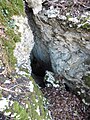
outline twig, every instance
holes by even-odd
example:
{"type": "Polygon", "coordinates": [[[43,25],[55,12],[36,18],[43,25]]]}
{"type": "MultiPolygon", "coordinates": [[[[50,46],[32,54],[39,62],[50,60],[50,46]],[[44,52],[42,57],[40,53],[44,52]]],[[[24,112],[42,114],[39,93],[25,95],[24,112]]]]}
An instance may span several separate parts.
{"type": "MultiPolygon", "coordinates": [[[[26,91],[21,88],[25,85],[23,85],[18,84],[10,88],[10,90],[16,87],[18,87],[24,92],[26,91]]],[[[21,93],[22,93],[22,92],[21,91],[21,93]]]]}
{"type": "Polygon", "coordinates": [[[82,6],[86,9],[90,9],[90,7],[85,5],[80,2],[77,3],[82,6]]]}
{"type": "Polygon", "coordinates": [[[15,93],[16,93],[16,92],[6,88],[4,88],[0,86],[0,90],[4,90],[8,92],[15,93]]]}

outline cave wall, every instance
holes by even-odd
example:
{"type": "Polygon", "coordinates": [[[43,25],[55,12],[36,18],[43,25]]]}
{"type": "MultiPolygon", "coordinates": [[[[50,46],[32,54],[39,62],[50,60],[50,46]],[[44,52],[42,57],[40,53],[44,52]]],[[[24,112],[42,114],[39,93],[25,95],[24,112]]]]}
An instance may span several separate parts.
{"type": "Polygon", "coordinates": [[[33,49],[33,54],[36,58],[39,61],[43,61],[43,64],[48,67],[46,69],[50,68],[49,67],[49,64],[51,64],[51,68],[53,69],[53,72],[59,75],[64,77],[65,79],[66,84],[79,95],[81,96],[83,102],[87,104],[90,104],[90,77],[89,77],[88,76],[90,76],[90,32],[89,30],[84,30],[79,28],[79,29],[75,27],[70,28],[70,27],[65,20],[61,20],[59,17],[55,17],[49,18],[48,15],[46,15],[47,10],[42,10],[39,14],[35,15],[34,15],[32,10],[27,5],[26,8],[26,12],[28,17],[29,23],[33,32],[34,36],[35,45],[33,49]],[[87,81],[86,79],[87,77],[88,77],[87,81]]]}

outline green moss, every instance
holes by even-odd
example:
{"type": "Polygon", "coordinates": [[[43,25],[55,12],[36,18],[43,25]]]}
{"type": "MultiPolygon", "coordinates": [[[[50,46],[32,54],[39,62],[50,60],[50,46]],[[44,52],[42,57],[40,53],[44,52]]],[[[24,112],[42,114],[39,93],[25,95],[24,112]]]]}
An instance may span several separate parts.
{"type": "Polygon", "coordinates": [[[1,90],[0,93],[0,99],[3,97],[2,94],[1,90]]]}
{"type": "Polygon", "coordinates": [[[29,120],[28,115],[28,114],[25,108],[16,101],[14,101],[14,102],[10,108],[8,110],[8,107],[5,111],[6,113],[11,112],[12,114],[16,114],[14,116],[14,120],[29,120]]]}
{"type": "Polygon", "coordinates": [[[33,92],[28,92],[24,93],[23,97],[23,101],[24,105],[22,105],[16,101],[14,101],[14,103],[9,109],[5,110],[6,111],[8,110],[9,112],[16,113],[16,117],[15,115],[14,120],[18,120],[17,117],[18,116],[19,116],[19,120],[29,120],[30,117],[31,119],[32,120],[36,120],[34,119],[39,120],[44,120],[42,119],[46,120],[50,120],[50,119],[47,108],[45,108],[44,104],[46,104],[44,100],[43,95],[39,88],[38,87],[35,83],[32,77],[28,77],[32,82],[34,86],[34,88],[33,92]],[[40,115],[38,114],[37,109],[38,107],[40,111],[40,115]],[[26,109],[26,105],[28,106],[26,109]],[[36,101],[37,100],[39,101],[36,101]]]}
{"type": "Polygon", "coordinates": [[[17,119],[22,120],[29,120],[28,115],[28,114],[25,108],[21,106],[18,102],[14,102],[13,107],[13,109],[14,113],[18,113],[17,114],[14,119],[17,120],[17,119]],[[18,119],[17,117],[18,115],[18,119]]]}
{"type": "MultiPolygon", "coordinates": [[[[11,119],[16,120],[50,120],[50,119],[49,115],[48,110],[45,106],[46,104],[46,100],[44,98],[42,93],[38,87],[35,83],[35,82],[32,77],[29,77],[28,75],[27,80],[29,83],[29,80],[32,81],[33,86],[34,86],[33,88],[33,92],[27,91],[25,89],[25,92],[21,93],[18,92],[18,95],[16,95],[15,96],[16,99],[16,96],[21,99],[17,99],[17,101],[15,101],[9,100],[8,102],[10,106],[6,106],[6,107],[3,112],[4,113],[9,113],[10,111],[11,115],[14,115],[14,118],[11,119]],[[37,109],[38,107],[40,111],[38,115],[38,111],[37,109]]],[[[24,80],[23,76],[19,75],[18,74],[18,78],[22,80],[23,78],[24,80]]],[[[23,86],[19,87],[23,89],[23,86]]]]}
{"type": "Polygon", "coordinates": [[[6,35],[7,39],[3,38],[1,38],[3,45],[5,49],[6,53],[8,57],[8,62],[12,69],[13,68],[14,68],[16,62],[16,58],[14,56],[13,51],[15,48],[16,42],[20,41],[20,35],[15,34],[13,30],[14,29],[8,28],[5,32],[7,36],[6,35]]]}
{"type": "MultiPolygon", "coordinates": [[[[15,67],[16,59],[13,54],[13,50],[15,49],[16,43],[20,41],[20,34],[15,34],[14,32],[15,22],[12,18],[13,15],[25,15],[24,12],[23,4],[23,0],[0,0],[0,24],[5,26],[5,32],[4,30],[5,34],[4,32],[5,37],[0,37],[0,41],[2,41],[3,48],[5,51],[8,59],[5,61],[8,61],[8,65],[9,64],[11,68],[13,68],[15,67]]],[[[28,76],[30,75],[26,75],[27,79],[30,79],[30,82],[31,80],[34,86],[33,91],[34,92],[26,92],[22,94],[24,94],[23,97],[23,103],[25,103],[28,105],[28,108],[25,107],[25,104],[23,105],[18,103],[20,102],[16,101],[18,102],[14,101],[14,103],[11,107],[6,110],[7,111],[11,111],[12,114],[16,113],[15,117],[13,118],[16,120],[29,120],[28,116],[29,118],[30,116],[31,120],[35,120],[35,119],[39,120],[46,119],[44,120],[49,120],[48,110],[44,108],[43,96],[37,85],[35,83],[33,79],[32,79],[33,78],[28,76]],[[40,116],[37,111],[36,111],[39,106],[40,112],[40,116]],[[35,100],[38,99],[38,102],[35,100]],[[20,118],[17,118],[18,117],[20,118]]],[[[23,76],[16,75],[15,77],[18,79],[20,76],[20,79],[22,79],[21,77],[23,76]]],[[[24,72],[28,73],[28,70],[26,69],[22,69],[21,67],[21,70],[26,71],[24,72]]]]}
{"type": "Polygon", "coordinates": [[[88,75],[83,77],[83,79],[86,81],[84,82],[89,88],[90,86],[90,74],[88,74],[88,75]]]}
{"type": "Polygon", "coordinates": [[[85,29],[90,30],[90,24],[86,22],[87,23],[84,23],[81,27],[85,29]]]}
{"type": "Polygon", "coordinates": [[[10,65],[10,66],[14,68],[15,62],[16,64],[16,59],[13,54],[13,51],[15,47],[15,43],[19,41],[20,41],[20,34],[16,35],[14,32],[15,22],[12,18],[13,15],[25,15],[24,9],[23,0],[0,0],[0,24],[5,26],[5,31],[6,39],[5,37],[1,38],[0,36],[0,40],[2,40],[2,42],[5,48],[7,56],[8,56],[8,61],[10,65]]]}
{"type": "Polygon", "coordinates": [[[28,69],[20,67],[19,70],[22,71],[26,72],[28,75],[29,73],[28,69]]]}
{"type": "Polygon", "coordinates": [[[25,15],[24,9],[23,0],[0,0],[0,21],[3,25],[7,25],[13,15],[22,15],[20,14],[25,15]]]}
{"type": "Polygon", "coordinates": [[[90,29],[90,15],[85,15],[85,17],[80,16],[76,18],[78,21],[78,23],[73,21],[73,19],[76,19],[71,15],[70,14],[66,16],[67,18],[67,20],[66,20],[68,24],[71,24],[73,28],[81,28],[89,31],[90,29]],[[68,20],[71,18],[72,18],[72,21],[68,20]]]}
{"type": "Polygon", "coordinates": [[[36,120],[34,119],[40,120],[45,119],[46,120],[50,120],[50,116],[49,116],[47,108],[45,108],[46,102],[44,99],[42,92],[40,91],[38,87],[35,83],[35,82],[32,77],[29,77],[32,82],[33,82],[34,88],[34,92],[30,95],[32,99],[31,100],[31,107],[30,105],[31,109],[31,113],[32,117],[31,115],[32,120],[36,120]],[[40,115],[39,116],[37,112],[36,111],[36,110],[39,106],[40,111],[40,115]],[[37,99],[38,101],[39,102],[36,101],[37,99]],[[44,106],[44,104],[45,104],[45,105],[44,106]]]}

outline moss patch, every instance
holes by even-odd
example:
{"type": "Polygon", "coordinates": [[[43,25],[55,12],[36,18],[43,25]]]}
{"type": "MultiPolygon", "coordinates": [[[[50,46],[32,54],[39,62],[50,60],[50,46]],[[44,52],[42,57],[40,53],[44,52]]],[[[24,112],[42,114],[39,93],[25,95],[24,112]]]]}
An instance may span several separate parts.
{"type": "MultiPolygon", "coordinates": [[[[27,76],[29,77],[25,78],[20,75],[20,77],[18,74],[17,83],[19,82],[19,85],[21,89],[22,89],[24,90],[20,93],[18,90],[18,94],[15,94],[15,98],[14,97],[13,95],[13,98],[9,100],[8,101],[9,104],[8,105],[4,110],[4,112],[8,114],[10,111],[12,117],[13,115],[14,117],[15,118],[11,117],[11,119],[13,118],[15,120],[50,120],[49,112],[48,111],[46,106],[45,108],[46,103],[47,103],[46,99],[44,99],[42,92],[40,90],[33,79],[34,78],[27,76]],[[29,82],[32,82],[33,86],[33,91],[31,92],[29,91],[28,86],[30,87],[29,82]],[[23,89],[22,82],[22,81],[26,83],[24,83],[26,87],[26,88],[24,87],[23,89]],[[17,99],[18,98],[16,102],[15,99],[16,97],[17,99]],[[27,82],[28,80],[28,84],[27,82]],[[13,99],[14,98],[14,100],[13,99]]],[[[15,88],[17,88],[16,86],[15,88]]]]}
{"type": "Polygon", "coordinates": [[[88,75],[83,77],[83,79],[86,81],[84,82],[89,88],[90,86],[90,74],[88,74],[88,75]]]}
{"type": "Polygon", "coordinates": [[[6,52],[6,53],[8,57],[8,62],[11,67],[14,68],[14,66],[16,62],[16,60],[13,54],[13,51],[15,47],[16,42],[20,41],[20,34],[15,34],[14,32],[15,22],[12,18],[13,15],[22,15],[24,16],[25,14],[24,9],[23,0],[0,0],[0,23],[1,27],[3,25],[5,29],[4,32],[4,37],[0,36],[0,41],[2,41],[2,43],[6,52]]]}
{"type": "Polygon", "coordinates": [[[27,72],[25,73],[29,74],[29,72],[27,68],[24,68],[20,67],[19,70],[22,71],[27,72]]]}
{"type": "Polygon", "coordinates": [[[8,25],[10,21],[12,16],[15,15],[22,15],[20,14],[25,15],[24,9],[23,0],[0,0],[0,21],[2,24],[7,26],[8,25]]]}
{"type": "MultiPolygon", "coordinates": [[[[13,49],[14,51],[16,41],[19,41],[20,40],[19,36],[14,34],[14,31],[12,35],[12,32],[11,34],[7,40],[5,38],[1,38],[3,46],[4,46],[4,49],[6,53],[8,60],[7,60],[10,67],[13,68],[14,68],[16,61],[16,59],[13,54],[13,49]],[[12,36],[13,34],[13,38],[12,36]]],[[[11,29],[11,31],[12,31],[12,30],[11,29]]],[[[8,36],[7,35],[7,37],[8,37],[8,36]]],[[[4,59],[5,59],[5,58],[4,57],[4,59]]]]}
{"type": "Polygon", "coordinates": [[[29,77],[29,78],[33,83],[34,87],[34,91],[31,95],[31,99],[32,97],[31,102],[33,104],[30,105],[31,109],[31,113],[32,117],[31,115],[32,120],[36,120],[34,119],[40,120],[45,119],[46,120],[46,119],[49,120],[50,120],[50,116],[49,116],[47,108],[45,108],[46,102],[48,101],[44,100],[44,98],[42,92],[40,91],[38,87],[35,83],[35,82],[32,77],[29,77]],[[40,116],[36,111],[39,106],[40,114],[40,116]],[[36,101],[37,99],[38,101],[39,102],[36,101]]]}

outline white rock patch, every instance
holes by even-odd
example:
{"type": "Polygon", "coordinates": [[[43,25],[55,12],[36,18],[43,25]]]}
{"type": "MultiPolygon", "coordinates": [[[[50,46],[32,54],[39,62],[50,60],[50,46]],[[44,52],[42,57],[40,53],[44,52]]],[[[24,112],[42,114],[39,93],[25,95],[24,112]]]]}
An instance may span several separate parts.
{"type": "MultiPolygon", "coordinates": [[[[17,16],[13,16],[13,18],[15,21],[15,25],[18,26],[19,30],[18,28],[18,32],[22,33],[21,34],[21,42],[18,42],[16,45],[16,47],[14,51],[14,56],[16,57],[17,61],[17,66],[20,66],[24,68],[27,68],[30,74],[31,74],[30,59],[30,53],[34,45],[33,35],[31,30],[29,26],[27,17],[19,16],[21,17],[17,16]]],[[[17,31],[17,27],[15,27],[15,33],[17,31]]]]}
{"type": "Polygon", "coordinates": [[[76,17],[74,18],[69,18],[68,20],[74,23],[79,23],[80,22],[76,17]]]}
{"type": "Polygon", "coordinates": [[[30,91],[30,92],[34,92],[33,91],[34,86],[31,80],[29,83],[29,87],[28,87],[30,91]]]}
{"type": "Polygon", "coordinates": [[[2,98],[2,100],[0,100],[0,111],[4,111],[6,108],[7,106],[8,108],[9,102],[10,101],[5,98],[2,98]]]}
{"type": "Polygon", "coordinates": [[[38,105],[36,111],[37,112],[40,117],[40,110],[38,105]]]}
{"type": "Polygon", "coordinates": [[[42,0],[26,0],[26,2],[27,2],[29,7],[33,9],[33,13],[35,14],[39,14],[37,13],[40,12],[42,9],[42,0]]]}
{"type": "Polygon", "coordinates": [[[50,72],[51,71],[46,71],[45,78],[44,77],[45,81],[46,81],[53,85],[53,87],[59,87],[59,84],[55,84],[55,82],[54,73],[50,72]]]}

